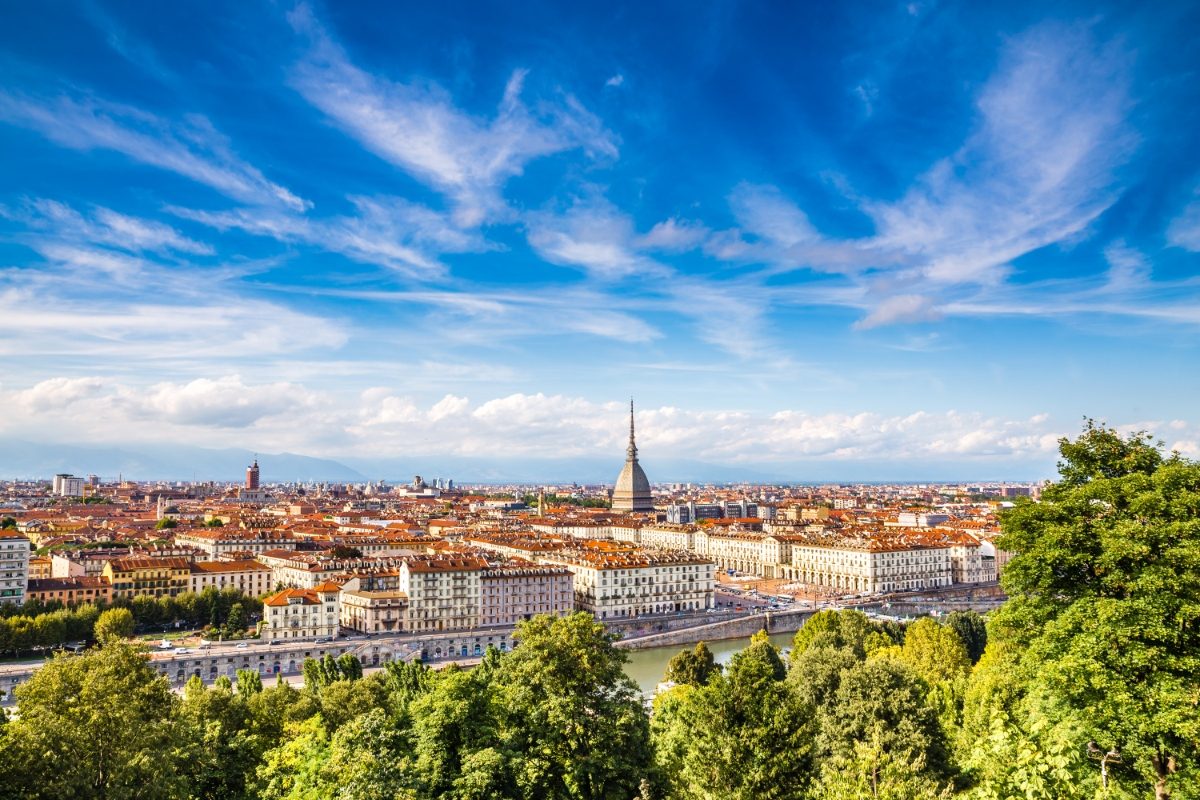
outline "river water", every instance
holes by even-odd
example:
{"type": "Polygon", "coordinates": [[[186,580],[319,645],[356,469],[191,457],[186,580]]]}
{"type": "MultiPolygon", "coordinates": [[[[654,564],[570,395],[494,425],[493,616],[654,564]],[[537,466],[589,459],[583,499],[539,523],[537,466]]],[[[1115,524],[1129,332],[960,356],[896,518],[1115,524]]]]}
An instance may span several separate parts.
{"type": "MultiPolygon", "coordinates": [[[[625,671],[639,686],[646,697],[652,696],[656,687],[662,680],[670,659],[682,650],[695,648],[694,645],[676,645],[628,651],[629,661],[625,667],[625,671]]],[[[712,651],[717,662],[723,664],[728,663],[734,654],[748,646],[750,642],[750,637],[706,642],[708,648],[712,651]]],[[[795,633],[778,633],[770,636],[770,642],[782,648],[789,647],[795,633]]]]}

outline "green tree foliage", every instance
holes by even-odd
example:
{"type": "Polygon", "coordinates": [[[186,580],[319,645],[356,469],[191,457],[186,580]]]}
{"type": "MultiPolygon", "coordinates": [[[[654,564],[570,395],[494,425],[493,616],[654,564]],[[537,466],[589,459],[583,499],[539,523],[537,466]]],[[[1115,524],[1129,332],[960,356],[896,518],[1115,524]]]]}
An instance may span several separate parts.
{"type": "Polygon", "coordinates": [[[875,735],[870,740],[855,742],[852,754],[834,756],[821,764],[820,777],[810,796],[824,800],[943,800],[953,796],[951,782],[933,777],[928,772],[922,756],[901,753],[889,748],[879,735],[875,735]]]}
{"type": "Polygon", "coordinates": [[[674,656],[668,664],[665,676],[666,681],[678,684],[703,685],[715,674],[721,670],[720,665],[716,664],[714,656],[705,643],[701,641],[690,651],[685,650],[674,656]]]}
{"type": "Polygon", "coordinates": [[[110,800],[186,797],[186,781],[182,762],[188,741],[179,715],[179,702],[164,679],[158,677],[143,656],[130,646],[117,642],[84,655],[55,657],[17,689],[18,718],[8,726],[8,741],[16,767],[4,782],[19,787],[19,795],[28,798],[106,798],[110,800]]]}
{"type": "Polygon", "coordinates": [[[936,620],[927,617],[918,620],[908,626],[903,645],[876,651],[876,655],[895,658],[911,667],[917,675],[930,684],[954,682],[964,678],[971,668],[971,661],[965,645],[953,628],[939,624],[936,620]]]}
{"type": "Polygon", "coordinates": [[[811,647],[817,646],[847,649],[860,659],[877,649],[897,644],[901,641],[899,630],[872,622],[864,613],[854,610],[837,611],[825,610],[814,614],[794,635],[790,658],[794,661],[798,659],[811,647]]]}
{"type": "Polygon", "coordinates": [[[1196,676],[1200,671],[1200,464],[1164,454],[1146,433],[1127,436],[1090,422],[1078,440],[1061,442],[1060,480],[1045,490],[1041,503],[1021,503],[1002,517],[1004,535],[998,545],[1014,554],[1001,581],[1011,600],[996,614],[995,633],[1023,648],[1022,673],[1079,716],[1088,737],[1104,750],[1114,748],[1122,754],[1118,784],[1151,788],[1158,799],[1192,787],[1199,781],[1200,707],[1197,702],[1196,676]]]}
{"type": "Polygon", "coordinates": [[[513,774],[520,798],[552,800],[624,800],[635,795],[651,764],[648,723],[638,689],[623,670],[626,654],[613,646],[611,635],[588,614],[580,613],[561,618],[544,615],[520,624],[514,636],[520,645],[502,659],[492,681],[496,700],[493,706],[503,750],[511,754],[513,774]]]}
{"type": "Polygon", "coordinates": [[[488,674],[448,669],[438,679],[434,688],[413,702],[411,712],[415,750],[415,769],[423,798],[459,798],[497,796],[513,796],[517,790],[511,767],[511,758],[503,749],[494,709],[495,698],[488,674]]]}
{"type": "Polygon", "coordinates": [[[173,517],[165,517],[157,521],[154,529],[160,530],[177,528],[178,523],[173,517]]]}
{"type": "Polygon", "coordinates": [[[247,627],[247,620],[242,603],[238,602],[233,604],[224,627],[227,636],[234,637],[244,635],[247,627]]]}
{"type": "Polygon", "coordinates": [[[938,782],[947,778],[951,772],[947,743],[935,709],[927,703],[928,686],[908,667],[891,659],[881,658],[862,662],[843,672],[833,699],[818,710],[819,724],[818,749],[821,757],[853,763],[860,759],[859,744],[867,742],[880,759],[886,756],[890,763],[922,764],[926,775],[938,782]]]}
{"type": "Polygon", "coordinates": [[[246,695],[233,693],[228,677],[209,690],[197,678],[193,677],[186,685],[181,710],[181,718],[190,741],[185,769],[190,790],[197,797],[218,797],[236,800],[255,796],[252,783],[259,761],[268,747],[274,744],[257,733],[252,723],[252,714],[246,695]]]}
{"type": "Polygon", "coordinates": [[[786,680],[786,670],[777,651],[764,634],[758,634],[747,649],[734,656],[725,674],[714,673],[705,685],[698,687],[688,684],[673,689],[656,706],[655,745],[663,751],[659,761],[676,798],[749,800],[753,798],[803,798],[812,772],[811,754],[813,734],[811,709],[800,702],[786,680]]]}
{"type": "Polygon", "coordinates": [[[236,671],[236,677],[237,681],[236,685],[238,695],[244,698],[248,698],[263,691],[263,686],[260,674],[257,670],[240,669],[236,671]]]}
{"type": "Polygon", "coordinates": [[[133,634],[134,626],[134,620],[133,615],[128,609],[122,608],[109,609],[98,615],[94,627],[94,638],[99,642],[104,644],[129,638],[133,634]]]}
{"type": "Polygon", "coordinates": [[[0,522],[0,530],[7,529],[17,529],[17,522],[15,518],[11,516],[5,516],[0,522]]]}
{"type": "Polygon", "coordinates": [[[292,722],[285,726],[285,741],[279,746],[267,752],[257,771],[256,784],[260,800],[313,800],[332,796],[332,788],[327,777],[323,774],[329,759],[330,735],[318,715],[300,722],[292,722]]]}
{"type": "Polygon", "coordinates": [[[963,643],[972,664],[977,663],[984,653],[987,643],[987,629],[983,617],[974,611],[956,611],[949,614],[945,620],[946,627],[953,629],[963,643]]]}
{"type": "Polygon", "coordinates": [[[362,665],[356,657],[348,653],[336,658],[328,653],[321,659],[305,659],[302,665],[305,689],[313,694],[319,694],[327,687],[339,681],[355,681],[362,677],[362,665]]]}

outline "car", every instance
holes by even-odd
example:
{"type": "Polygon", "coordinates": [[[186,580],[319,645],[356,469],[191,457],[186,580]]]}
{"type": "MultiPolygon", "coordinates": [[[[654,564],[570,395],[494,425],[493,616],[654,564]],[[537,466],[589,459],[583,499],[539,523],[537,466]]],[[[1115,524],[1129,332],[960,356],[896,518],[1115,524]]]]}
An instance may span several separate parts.
{"type": "Polygon", "coordinates": [[[241,642],[236,645],[236,649],[246,649],[250,646],[245,642],[241,642]]]}
{"type": "Polygon", "coordinates": [[[267,645],[271,646],[280,644],[280,640],[269,640],[267,645]]]}
{"type": "Polygon", "coordinates": [[[176,654],[187,654],[191,652],[191,650],[185,647],[176,647],[173,652],[176,654]]]}
{"type": "Polygon", "coordinates": [[[159,642],[158,648],[164,650],[172,649],[173,646],[171,642],[165,639],[164,639],[159,642]]]}

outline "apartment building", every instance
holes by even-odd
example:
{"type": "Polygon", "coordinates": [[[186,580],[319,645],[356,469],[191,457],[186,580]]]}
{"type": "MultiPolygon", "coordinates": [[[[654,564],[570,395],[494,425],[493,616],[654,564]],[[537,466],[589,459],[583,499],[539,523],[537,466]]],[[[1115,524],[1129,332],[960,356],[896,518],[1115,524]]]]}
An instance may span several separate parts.
{"type": "Polygon", "coordinates": [[[694,537],[699,528],[692,525],[659,524],[642,528],[640,532],[640,544],[647,547],[678,551],[695,551],[694,537]]]}
{"type": "Polygon", "coordinates": [[[10,603],[19,605],[25,603],[29,571],[29,562],[32,548],[30,541],[25,535],[13,529],[0,529],[0,603],[10,603]]]}
{"type": "Polygon", "coordinates": [[[909,537],[867,535],[859,537],[816,537],[792,544],[792,579],[798,582],[843,593],[870,593],[926,589],[949,586],[952,580],[949,546],[909,537]]]}
{"type": "Polygon", "coordinates": [[[480,625],[512,625],[538,614],[550,614],[561,616],[571,613],[575,606],[574,581],[573,573],[567,568],[515,560],[505,564],[485,567],[480,574],[480,625]]]}
{"type": "Polygon", "coordinates": [[[272,569],[252,559],[238,561],[199,561],[191,564],[189,590],[198,594],[210,586],[217,589],[234,588],[251,597],[259,597],[271,591],[274,587],[272,580],[272,569]]]}
{"type": "Polygon", "coordinates": [[[231,554],[258,553],[284,548],[294,544],[292,537],[285,533],[259,529],[236,529],[217,528],[182,531],[174,535],[175,543],[202,550],[210,559],[217,559],[231,554]]]}
{"type": "Polygon", "coordinates": [[[102,574],[111,584],[113,599],[130,598],[143,595],[155,597],[162,596],[173,596],[190,589],[192,561],[183,557],[153,557],[125,556],[110,560],[104,566],[102,574]]]}
{"type": "Polygon", "coordinates": [[[343,628],[363,633],[402,632],[409,630],[409,602],[407,593],[397,589],[371,588],[357,577],[343,584],[340,596],[340,621],[343,628]]]}
{"type": "Polygon", "coordinates": [[[542,556],[545,562],[562,564],[572,572],[576,608],[590,612],[597,619],[617,619],[652,614],[702,610],[713,607],[715,566],[712,561],[686,552],[650,551],[622,552],[588,548],[576,548],[542,556]]]}
{"type": "Polygon", "coordinates": [[[29,581],[26,599],[42,601],[46,603],[56,601],[68,606],[83,604],[109,604],[112,599],[112,586],[106,578],[102,577],[85,577],[47,578],[33,579],[29,581]]]}
{"type": "Polygon", "coordinates": [[[265,599],[261,637],[268,640],[286,640],[328,638],[336,638],[339,632],[340,620],[339,586],[331,581],[312,588],[295,588],[285,589],[265,599]]]}
{"type": "Polygon", "coordinates": [[[480,626],[481,573],[487,565],[483,559],[474,557],[433,557],[406,559],[400,566],[399,589],[408,596],[410,628],[415,632],[472,629],[480,626]]]}

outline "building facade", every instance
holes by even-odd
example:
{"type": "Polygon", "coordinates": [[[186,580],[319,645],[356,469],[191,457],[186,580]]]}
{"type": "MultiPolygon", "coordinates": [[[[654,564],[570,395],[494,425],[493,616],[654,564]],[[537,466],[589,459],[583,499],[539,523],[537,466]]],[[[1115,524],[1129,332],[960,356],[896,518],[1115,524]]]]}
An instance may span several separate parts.
{"type": "Polygon", "coordinates": [[[31,553],[31,542],[26,536],[13,529],[0,529],[0,603],[10,603],[19,605],[25,602],[29,571],[29,561],[31,553]]]}
{"type": "Polygon", "coordinates": [[[333,583],[325,583],[311,589],[285,589],[265,599],[261,635],[264,640],[281,641],[304,639],[334,638],[338,636],[340,624],[339,587],[333,583]]]}
{"type": "Polygon", "coordinates": [[[199,561],[191,564],[189,590],[195,593],[199,593],[210,587],[217,589],[234,588],[251,597],[260,597],[272,590],[272,570],[259,562],[250,560],[241,561],[199,561]]]}
{"type": "Polygon", "coordinates": [[[486,567],[480,574],[480,623],[484,626],[497,625],[510,626],[539,614],[567,615],[575,609],[574,575],[568,568],[522,562],[486,567]]]}

